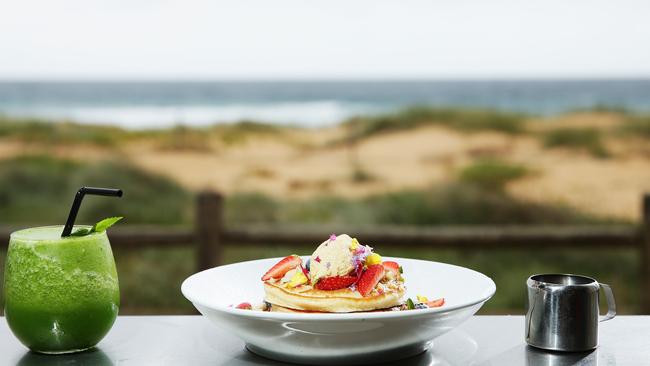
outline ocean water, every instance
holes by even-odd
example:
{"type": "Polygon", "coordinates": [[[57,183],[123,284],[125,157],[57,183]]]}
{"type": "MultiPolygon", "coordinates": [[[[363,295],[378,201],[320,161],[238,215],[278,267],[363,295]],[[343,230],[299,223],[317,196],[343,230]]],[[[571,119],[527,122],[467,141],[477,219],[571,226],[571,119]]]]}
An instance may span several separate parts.
{"type": "Polygon", "coordinates": [[[11,116],[36,117],[51,120],[72,120],[82,123],[109,124],[135,129],[166,127],[181,124],[199,126],[244,120],[253,120],[271,123],[307,126],[320,126],[334,124],[355,115],[381,113],[412,105],[448,106],[490,108],[544,115],[556,114],[572,110],[602,106],[622,108],[637,112],[650,112],[650,79],[644,80],[545,80],[441,81],[351,81],[253,82],[0,82],[0,114],[11,116]]]}

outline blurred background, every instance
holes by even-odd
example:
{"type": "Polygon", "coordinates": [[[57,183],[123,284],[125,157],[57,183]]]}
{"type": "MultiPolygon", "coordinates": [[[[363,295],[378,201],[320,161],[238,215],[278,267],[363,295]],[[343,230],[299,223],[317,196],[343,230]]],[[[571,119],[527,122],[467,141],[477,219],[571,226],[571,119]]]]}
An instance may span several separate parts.
{"type": "MultiPolygon", "coordinates": [[[[47,224],[63,224],[75,191],[83,184],[123,188],[123,200],[86,199],[77,222],[91,223],[113,214],[126,217],[113,231],[144,224],[161,233],[168,229],[191,230],[195,225],[196,193],[207,190],[222,193],[224,228],[366,228],[411,227],[433,229],[451,226],[503,228],[515,225],[542,227],[552,236],[558,227],[614,227],[633,233],[642,220],[641,199],[650,188],[650,23],[646,22],[650,4],[644,1],[513,1],[331,1],[323,2],[246,0],[235,2],[191,0],[141,1],[99,1],[63,0],[55,2],[2,1],[0,18],[0,224],[5,230],[47,224]]],[[[613,285],[621,313],[641,313],[642,258],[638,249],[613,239],[610,245],[552,248],[544,244],[466,249],[385,245],[360,241],[377,248],[381,254],[444,261],[479,270],[496,280],[498,292],[481,312],[519,314],[524,311],[524,281],[529,274],[542,272],[565,272],[589,275],[613,285]]],[[[180,281],[197,270],[195,245],[170,247],[114,247],[122,291],[122,313],[193,313],[193,307],[179,294],[180,281]]],[[[300,253],[309,254],[320,243],[233,246],[225,242],[220,263],[300,253]]],[[[6,238],[0,250],[0,274],[6,249],[6,238]]]]}

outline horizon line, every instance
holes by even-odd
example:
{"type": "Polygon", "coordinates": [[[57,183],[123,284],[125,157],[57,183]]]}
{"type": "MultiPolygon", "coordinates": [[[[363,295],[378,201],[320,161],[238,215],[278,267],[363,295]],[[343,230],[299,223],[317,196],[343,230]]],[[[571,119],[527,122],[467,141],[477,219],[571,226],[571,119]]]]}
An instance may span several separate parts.
{"type": "Polygon", "coordinates": [[[326,83],[349,82],[410,82],[415,83],[420,82],[424,83],[431,82],[543,82],[566,81],[650,81],[650,75],[643,75],[633,76],[629,75],[613,76],[559,76],[549,77],[518,76],[488,77],[371,77],[310,78],[293,78],[289,77],[279,78],[214,78],[210,77],[202,78],[187,77],[183,78],[171,78],[167,77],[153,78],[135,78],[123,77],[107,78],[103,77],[83,78],[74,77],[64,78],[6,78],[0,77],[0,83],[162,83],[281,83],[326,83]]]}

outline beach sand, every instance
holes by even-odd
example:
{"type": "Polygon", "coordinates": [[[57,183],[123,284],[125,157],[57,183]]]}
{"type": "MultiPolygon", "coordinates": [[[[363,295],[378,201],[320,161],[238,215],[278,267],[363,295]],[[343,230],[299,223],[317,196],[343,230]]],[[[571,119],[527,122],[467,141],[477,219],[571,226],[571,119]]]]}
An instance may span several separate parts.
{"type": "Polygon", "coordinates": [[[214,136],[210,137],[206,149],[165,149],[153,138],[127,142],[118,148],[103,148],[81,145],[52,147],[32,146],[17,142],[5,141],[0,144],[0,159],[40,150],[62,157],[91,159],[114,158],[125,159],[146,170],[168,176],[190,190],[215,189],[227,194],[238,192],[260,192],[280,198],[302,198],[328,194],[352,198],[405,189],[417,189],[455,180],[462,169],[478,159],[493,158],[526,166],[532,173],[507,185],[506,190],[516,198],[537,202],[566,204],[596,216],[635,220],[640,217],[640,200],[643,192],[650,192],[650,145],[649,141],[610,132],[622,121],[621,116],[605,113],[575,113],[529,124],[529,134],[513,135],[496,132],[462,132],[438,125],[430,125],[414,129],[374,135],[363,139],[353,145],[346,143],[346,130],[341,127],[314,129],[285,129],[279,134],[249,132],[242,141],[228,142],[214,136]],[[598,158],[585,151],[545,147],[538,135],[557,127],[594,128],[603,132],[605,145],[612,155],[607,158],[598,158]]]}
{"type": "MultiPolygon", "coordinates": [[[[463,167],[481,158],[495,158],[527,166],[533,173],[508,185],[505,189],[515,197],[536,202],[566,204],[597,216],[635,220],[640,217],[640,197],[645,192],[650,192],[650,158],[647,141],[630,139],[623,140],[606,134],[605,143],[613,155],[606,159],[594,157],[588,153],[562,148],[547,148],[533,135],[510,135],[494,132],[465,133],[439,126],[428,126],[415,129],[376,135],[362,140],[352,147],[339,141],[346,139],[342,128],[290,131],[282,138],[267,136],[251,136],[246,142],[232,146],[220,146],[213,152],[162,152],[145,145],[131,146],[126,149],[127,155],[137,165],[150,171],[166,175],[193,190],[211,188],[227,193],[257,191],[277,197],[296,198],[325,194],[354,197],[399,190],[425,188],[433,184],[454,181],[463,167]],[[366,179],[354,179],[355,171],[361,170],[366,179]]],[[[608,129],[620,122],[620,118],[606,114],[580,113],[533,124],[541,129],[555,126],[608,129]]]]}

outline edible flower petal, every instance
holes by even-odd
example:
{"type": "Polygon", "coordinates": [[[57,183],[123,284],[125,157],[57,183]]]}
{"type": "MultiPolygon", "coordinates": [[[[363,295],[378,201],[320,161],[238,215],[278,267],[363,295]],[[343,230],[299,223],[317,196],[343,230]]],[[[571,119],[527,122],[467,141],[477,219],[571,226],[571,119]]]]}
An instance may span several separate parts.
{"type": "Polygon", "coordinates": [[[381,264],[382,262],[382,257],[377,253],[371,253],[366,257],[366,261],[365,262],[367,266],[378,264],[381,264]]]}
{"type": "Polygon", "coordinates": [[[364,264],[366,260],[366,257],[372,253],[372,247],[365,245],[359,245],[359,246],[353,253],[352,263],[353,267],[357,268],[359,264],[364,264]]]}

